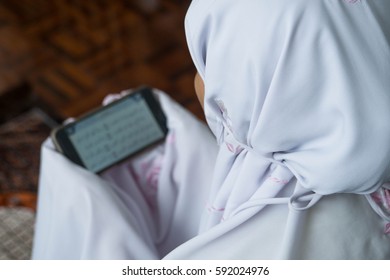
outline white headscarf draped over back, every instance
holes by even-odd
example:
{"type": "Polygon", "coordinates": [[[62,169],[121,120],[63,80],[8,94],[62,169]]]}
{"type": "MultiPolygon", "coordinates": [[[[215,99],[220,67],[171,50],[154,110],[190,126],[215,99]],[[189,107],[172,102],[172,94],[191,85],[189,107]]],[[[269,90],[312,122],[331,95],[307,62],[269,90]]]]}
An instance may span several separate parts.
{"type": "Polygon", "coordinates": [[[189,48],[196,67],[205,83],[205,114],[209,125],[221,145],[216,167],[212,193],[204,228],[208,228],[237,213],[252,201],[276,198],[285,185],[295,176],[302,190],[321,195],[340,193],[368,194],[375,191],[390,178],[390,1],[386,0],[293,0],[193,0],[186,18],[186,31],[189,48]]]}

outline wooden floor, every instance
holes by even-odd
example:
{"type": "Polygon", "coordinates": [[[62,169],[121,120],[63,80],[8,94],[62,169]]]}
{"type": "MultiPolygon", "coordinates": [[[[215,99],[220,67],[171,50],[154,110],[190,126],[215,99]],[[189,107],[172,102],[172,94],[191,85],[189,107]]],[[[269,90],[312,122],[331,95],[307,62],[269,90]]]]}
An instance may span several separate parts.
{"type": "Polygon", "coordinates": [[[68,0],[0,0],[0,96],[11,89],[27,83],[35,94],[54,112],[63,118],[78,115],[100,104],[102,99],[106,94],[146,84],[164,90],[200,118],[203,118],[203,113],[194,94],[193,85],[193,77],[195,70],[188,52],[184,32],[184,16],[191,0],[96,0],[90,1],[68,0]],[[149,2],[155,2],[158,6],[144,7],[149,2]]]}

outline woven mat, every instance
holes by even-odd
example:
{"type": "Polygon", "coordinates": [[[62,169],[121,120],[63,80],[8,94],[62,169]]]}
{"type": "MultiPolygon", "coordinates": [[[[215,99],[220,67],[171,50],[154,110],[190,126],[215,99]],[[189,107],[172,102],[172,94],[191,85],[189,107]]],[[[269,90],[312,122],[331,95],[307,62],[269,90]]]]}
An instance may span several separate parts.
{"type": "Polygon", "coordinates": [[[51,130],[48,117],[38,109],[32,109],[16,117],[11,119],[0,125],[0,259],[18,260],[19,259],[30,259],[31,253],[35,215],[40,157],[40,148],[42,143],[48,136],[51,130]]]}
{"type": "Polygon", "coordinates": [[[10,208],[0,207],[0,260],[17,260],[30,259],[31,255],[33,235],[34,231],[35,215],[33,211],[27,208],[10,208]]]}

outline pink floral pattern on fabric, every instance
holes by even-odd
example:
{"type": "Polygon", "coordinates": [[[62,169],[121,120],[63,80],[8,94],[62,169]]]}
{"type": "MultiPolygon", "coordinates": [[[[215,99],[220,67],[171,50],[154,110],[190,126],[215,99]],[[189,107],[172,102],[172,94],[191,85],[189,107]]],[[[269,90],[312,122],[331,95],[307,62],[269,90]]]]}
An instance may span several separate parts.
{"type": "Polygon", "coordinates": [[[385,229],[384,233],[386,234],[390,234],[390,223],[388,223],[385,225],[385,229]]]}
{"type": "Polygon", "coordinates": [[[227,142],[225,143],[228,150],[234,154],[238,154],[242,151],[245,149],[243,148],[239,145],[235,145],[231,143],[227,142]]]}
{"type": "MultiPolygon", "coordinates": [[[[370,195],[372,199],[385,214],[386,216],[390,216],[390,187],[389,183],[386,183],[378,190],[370,195]]],[[[386,235],[390,234],[390,223],[385,224],[384,232],[386,235]]]]}
{"type": "Polygon", "coordinates": [[[210,204],[207,205],[207,210],[210,212],[221,212],[225,211],[225,208],[223,207],[219,208],[214,206],[210,204]]]}
{"type": "Polygon", "coordinates": [[[140,190],[148,203],[153,209],[155,205],[156,196],[158,191],[159,181],[159,177],[161,170],[162,166],[163,156],[161,155],[154,158],[146,158],[134,165],[129,167],[129,171],[137,185],[140,190]]]}
{"type": "Polygon", "coordinates": [[[220,110],[221,116],[222,117],[225,129],[224,130],[224,135],[223,140],[225,143],[226,147],[229,151],[235,155],[237,155],[242,152],[245,148],[241,146],[239,142],[235,139],[234,134],[233,136],[234,131],[233,127],[232,122],[228,114],[228,112],[222,100],[216,100],[216,102],[220,110]]]}
{"type": "Polygon", "coordinates": [[[231,119],[230,118],[226,107],[223,101],[218,99],[216,100],[215,100],[220,110],[221,115],[223,120],[224,120],[225,124],[232,133],[234,132],[231,119]]]}
{"type": "Polygon", "coordinates": [[[371,195],[371,196],[376,203],[383,209],[390,211],[390,190],[388,189],[382,188],[372,194],[371,195]]]}
{"type": "Polygon", "coordinates": [[[144,169],[147,185],[147,186],[151,191],[153,194],[157,192],[158,188],[158,180],[161,169],[161,166],[153,166],[151,167],[147,165],[146,165],[142,168],[144,169]]]}
{"type": "Polygon", "coordinates": [[[269,180],[277,184],[284,185],[288,184],[289,182],[289,180],[285,180],[275,177],[269,176],[268,179],[269,180]]]}

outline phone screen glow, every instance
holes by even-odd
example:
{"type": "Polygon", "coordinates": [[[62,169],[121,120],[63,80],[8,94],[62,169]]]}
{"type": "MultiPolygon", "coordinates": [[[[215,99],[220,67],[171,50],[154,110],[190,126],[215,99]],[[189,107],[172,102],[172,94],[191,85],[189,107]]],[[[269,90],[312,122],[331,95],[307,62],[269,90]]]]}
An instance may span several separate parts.
{"type": "Polygon", "coordinates": [[[88,117],[67,128],[66,132],[69,138],[86,168],[94,172],[98,172],[113,164],[125,158],[143,148],[163,138],[164,133],[155,119],[146,102],[141,95],[135,94],[134,96],[107,108],[88,117]]]}

